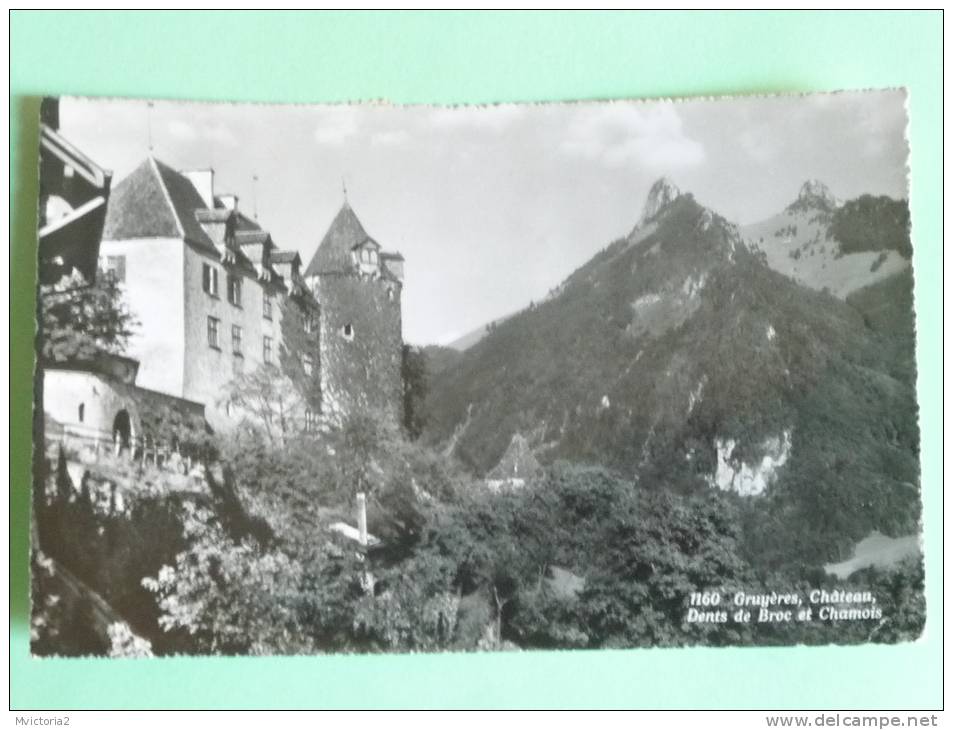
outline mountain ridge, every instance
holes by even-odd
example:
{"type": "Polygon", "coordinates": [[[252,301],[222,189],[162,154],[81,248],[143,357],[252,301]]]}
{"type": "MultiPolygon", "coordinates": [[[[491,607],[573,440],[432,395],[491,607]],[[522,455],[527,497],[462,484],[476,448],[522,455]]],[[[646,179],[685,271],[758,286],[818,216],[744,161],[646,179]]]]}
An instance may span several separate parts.
{"type": "Polygon", "coordinates": [[[610,244],[569,276],[553,297],[507,319],[436,376],[427,405],[432,421],[426,438],[438,444],[454,435],[456,455],[478,473],[490,472],[516,433],[526,436],[543,464],[559,460],[604,464],[645,484],[684,492],[714,488],[745,496],[761,495],[815,523],[807,504],[837,499],[826,490],[823,466],[837,465],[853,508],[842,517],[835,512],[817,538],[817,555],[833,556],[845,534],[857,540],[875,527],[888,535],[911,525],[919,505],[901,485],[917,481],[915,400],[911,383],[898,378],[885,358],[883,336],[868,326],[861,311],[830,294],[808,289],[769,267],[764,252],[746,244],[739,228],[681,191],[674,199],[665,189],[645,209],[632,233],[610,244]],[[842,458],[830,450],[833,443],[851,454],[842,458]]]}
{"type": "Polygon", "coordinates": [[[837,237],[837,230],[844,228],[844,219],[851,213],[853,205],[868,198],[882,203],[889,198],[868,196],[845,202],[837,198],[824,183],[813,178],[802,185],[795,200],[779,213],[757,222],[743,226],[739,229],[748,246],[763,251],[770,267],[804,285],[817,290],[827,290],[838,298],[845,299],[852,293],[910,268],[909,256],[904,254],[902,245],[896,250],[885,250],[875,242],[853,242],[849,248],[837,237]]]}

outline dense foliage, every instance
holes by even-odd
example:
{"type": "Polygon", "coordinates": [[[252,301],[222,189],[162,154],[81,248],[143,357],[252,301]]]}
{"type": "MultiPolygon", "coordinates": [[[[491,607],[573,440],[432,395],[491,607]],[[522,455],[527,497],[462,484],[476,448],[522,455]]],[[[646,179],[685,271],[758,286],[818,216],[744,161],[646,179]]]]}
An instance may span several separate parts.
{"type": "Polygon", "coordinates": [[[309,298],[300,296],[292,296],[286,302],[281,311],[281,344],[279,352],[279,367],[281,372],[297,390],[304,406],[316,413],[321,411],[321,365],[320,340],[317,327],[319,317],[317,304],[309,298]]]}
{"type": "Polygon", "coordinates": [[[122,352],[129,338],[139,323],[123,301],[121,285],[115,277],[107,272],[100,271],[94,283],[89,283],[77,272],[54,285],[40,287],[39,303],[42,331],[40,354],[47,361],[90,360],[103,353],[117,354],[122,352]]]}
{"type": "Polygon", "coordinates": [[[402,368],[404,428],[411,439],[416,439],[421,435],[426,425],[426,416],[425,403],[428,377],[427,368],[427,358],[422,350],[406,344],[402,351],[402,368]]]}
{"type": "Polygon", "coordinates": [[[863,195],[858,198],[847,202],[834,212],[829,230],[830,236],[840,242],[842,253],[846,254],[864,251],[884,251],[895,250],[908,260],[912,255],[912,246],[910,236],[910,216],[907,200],[894,200],[886,196],[863,195]]]}
{"type": "MultiPolygon", "coordinates": [[[[40,516],[44,542],[80,579],[100,592],[159,653],[244,654],[610,647],[896,641],[918,636],[923,624],[922,566],[916,561],[897,569],[863,571],[846,583],[812,570],[763,570],[749,561],[746,545],[752,503],[716,490],[686,496],[637,484],[601,468],[558,463],[525,487],[494,492],[463,474],[454,463],[360,418],[339,432],[294,440],[281,449],[249,441],[221,445],[221,465],[206,476],[210,492],[129,499],[121,506],[90,479],[76,492],[63,468],[40,516]],[[814,587],[874,590],[886,613],[881,622],[764,625],[687,622],[690,595],[702,591],[723,593],[807,590],[814,587]],[[368,496],[368,527],[376,542],[365,550],[331,528],[335,523],[354,523],[354,485],[359,483],[368,496]]],[[[48,607],[37,628],[37,650],[78,653],[107,651],[102,640],[77,629],[89,619],[82,614],[51,615],[48,607]]],[[[114,641],[122,652],[140,651],[128,631],[114,641]]]]}
{"type": "Polygon", "coordinates": [[[815,573],[798,577],[769,576],[754,569],[743,557],[740,503],[716,491],[689,498],[640,488],[601,469],[558,464],[543,480],[517,491],[494,494],[476,485],[446,501],[424,501],[406,495],[422,519],[412,538],[363,553],[330,535],[326,519],[305,527],[271,516],[278,540],[270,544],[230,537],[209,511],[189,510],[185,521],[189,547],[145,583],[155,593],[162,612],[159,625],[188,633],[190,650],[202,653],[294,653],[324,651],[434,651],[456,649],[607,647],[849,642],[909,640],[923,628],[922,573],[918,562],[890,571],[869,569],[847,583],[815,573]],[[768,593],[819,587],[874,590],[886,613],[881,622],[785,624],[687,622],[690,595],[700,591],[768,593]]]}
{"type": "MultiPolygon", "coordinates": [[[[144,470],[131,464],[127,475],[114,470],[109,477],[87,475],[79,484],[73,484],[66,467],[66,457],[62,452],[50,475],[51,483],[37,503],[38,511],[36,515],[39,541],[47,555],[56,560],[81,582],[95,591],[139,633],[157,642],[160,650],[173,650],[176,637],[163,635],[157,629],[158,610],[151,596],[140,585],[141,577],[155,573],[185,546],[180,515],[183,493],[171,493],[165,485],[159,490],[147,489],[144,483],[149,480],[165,480],[156,469],[144,470]],[[128,489],[120,491],[119,486],[128,480],[136,484],[138,495],[128,489]]],[[[89,607],[78,604],[80,610],[91,611],[89,607]]]]}

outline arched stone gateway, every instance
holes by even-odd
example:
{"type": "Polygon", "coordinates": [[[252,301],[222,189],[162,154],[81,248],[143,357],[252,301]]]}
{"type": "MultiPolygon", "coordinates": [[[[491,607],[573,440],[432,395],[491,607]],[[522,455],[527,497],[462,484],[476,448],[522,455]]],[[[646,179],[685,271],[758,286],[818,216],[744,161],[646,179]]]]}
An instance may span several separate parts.
{"type": "Polygon", "coordinates": [[[138,387],[90,369],[74,367],[47,368],[44,372],[44,411],[49,423],[55,423],[58,435],[57,441],[88,460],[97,458],[102,447],[117,456],[124,452],[127,458],[160,462],[180,449],[180,428],[204,422],[204,407],[200,404],[138,387]]]}
{"type": "Polygon", "coordinates": [[[121,409],[115,416],[112,429],[113,439],[117,455],[130,448],[133,438],[131,420],[127,410],[121,409]]]}

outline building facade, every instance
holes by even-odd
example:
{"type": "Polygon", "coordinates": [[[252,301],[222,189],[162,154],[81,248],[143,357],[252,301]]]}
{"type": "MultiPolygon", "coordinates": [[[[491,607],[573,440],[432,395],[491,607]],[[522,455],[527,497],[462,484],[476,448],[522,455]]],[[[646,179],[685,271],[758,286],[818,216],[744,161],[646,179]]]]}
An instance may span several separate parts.
{"type": "Polygon", "coordinates": [[[379,244],[368,237],[347,202],[332,223],[305,275],[300,272],[301,259],[295,251],[278,249],[268,232],[239,210],[236,196],[216,194],[212,170],[177,171],[150,156],[113,188],[100,249],[102,266],[122,283],[127,304],[140,323],[126,353],[139,361],[138,386],[205,405],[207,422],[216,430],[229,429],[243,414],[234,414],[230,394],[238,376],[253,373],[264,365],[282,366],[286,354],[283,318],[293,309],[302,370],[319,384],[307,400],[305,418],[308,428],[320,419],[335,423],[358,407],[379,411],[399,420],[402,408],[400,291],[402,284],[402,257],[381,252],[379,244]],[[321,264],[334,259],[333,268],[321,264]]]}

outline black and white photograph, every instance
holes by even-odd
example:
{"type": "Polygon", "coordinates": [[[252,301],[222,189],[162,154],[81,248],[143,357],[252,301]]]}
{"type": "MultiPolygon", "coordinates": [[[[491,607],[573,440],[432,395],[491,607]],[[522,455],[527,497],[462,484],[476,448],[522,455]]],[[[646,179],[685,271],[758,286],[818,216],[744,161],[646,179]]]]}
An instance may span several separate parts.
{"type": "Polygon", "coordinates": [[[290,105],[76,97],[44,98],[40,114],[31,639],[34,656],[294,655],[901,643],[918,640],[925,624],[918,416],[906,91],[900,88],[811,94],[472,106],[386,104],[290,105]]]}

